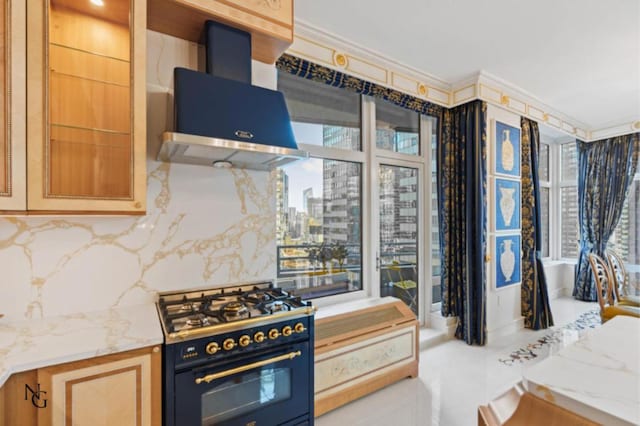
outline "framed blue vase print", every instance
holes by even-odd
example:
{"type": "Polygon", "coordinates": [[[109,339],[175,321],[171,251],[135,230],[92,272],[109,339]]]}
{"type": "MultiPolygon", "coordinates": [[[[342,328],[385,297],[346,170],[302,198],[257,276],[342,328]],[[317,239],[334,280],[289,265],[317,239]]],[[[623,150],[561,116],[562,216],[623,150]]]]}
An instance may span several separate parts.
{"type": "Polygon", "coordinates": [[[521,134],[520,129],[497,121],[495,123],[495,136],[496,140],[495,147],[495,173],[507,176],[520,177],[520,166],[521,160],[520,156],[521,138],[521,134]]]}
{"type": "Polygon", "coordinates": [[[520,181],[496,178],[494,186],[495,190],[494,196],[495,204],[495,231],[511,231],[520,229],[521,218],[521,186],[520,181]]]}
{"type": "Polygon", "coordinates": [[[513,235],[504,235],[495,237],[496,273],[496,288],[498,289],[521,283],[521,238],[519,234],[513,235]]]}

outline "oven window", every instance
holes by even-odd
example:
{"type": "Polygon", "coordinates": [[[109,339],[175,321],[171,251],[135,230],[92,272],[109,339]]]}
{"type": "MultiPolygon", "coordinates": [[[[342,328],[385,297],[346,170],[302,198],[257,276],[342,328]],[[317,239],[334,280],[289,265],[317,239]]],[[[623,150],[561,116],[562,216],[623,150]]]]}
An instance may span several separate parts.
{"type": "Polygon", "coordinates": [[[291,395],[291,368],[264,368],[260,370],[253,370],[244,374],[234,376],[216,386],[208,392],[202,395],[202,426],[212,425],[244,415],[261,408],[277,402],[289,399],[291,395]]]}

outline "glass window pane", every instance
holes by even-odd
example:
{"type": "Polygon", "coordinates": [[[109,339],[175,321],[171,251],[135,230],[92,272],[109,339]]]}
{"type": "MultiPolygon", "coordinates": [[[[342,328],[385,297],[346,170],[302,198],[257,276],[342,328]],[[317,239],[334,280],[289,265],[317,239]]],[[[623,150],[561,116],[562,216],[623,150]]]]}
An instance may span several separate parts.
{"type": "Polygon", "coordinates": [[[380,237],[380,286],[381,296],[394,296],[404,301],[413,311],[417,316],[418,312],[418,243],[417,238],[419,230],[418,217],[419,190],[418,175],[418,170],[413,168],[385,165],[381,165],[379,172],[379,215],[380,237]]]}
{"type": "Polygon", "coordinates": [[[361,248],[361,194],[362,168],[360,163],[313,158],[308,160],[291,163],[278,170],[277,182],[277,269],[279,286],[305,298],[325,296],[362,289],[361,274],[362,267],[361,248]]]}
{"type": "Polygon", "coordinates": [[[298,143],[352,150],[361,150],[360,128],[361,124],[360,106],[361,102],[359,94],[289,74],[278,70],[278,89],[284,94],[288,109],[293,125],[294,134],[298,143]]]}
{"type": "Polygon", "coordinates": [[[561,161],[561,181],[577,181],[577,153],[576,144],[572,142],[573,143],[568,143],[562,144],[561,161]]]}
{"type": "Polygon", "coordinates": [[[376,144],[377,148],[411,155],[419,155],[420,151],[419,142],[419,113],[400,107],[381,99],[375,99],[376,109],[376,144]]]}
{"type": "Polygon", "coordinates": [[[428,117],[432,124],[431,145],[431,237],[431,242],[432,272],[431,276],[432,288],[432,303],[437,303],[441,302],[441,290],[440,286],[441,280],[441,265],[439,239],[438,213],[437,184],[437,118],[428,117]]]}
{"type": "Polygon", "coordinates": [[[549,222],[549,188],[542,187],[544,188],[540,188],[540,198],[541,196],[540,205],[541,212],[542,242],[542,248],[541,246],[542,257],[549,257],[549,222]]]}
{"type": "Polygon", "coordinates": [[[623,259],[628,275],[630,285],[626,289],[631,293],[640,294],[640,180],[636,179],[632,184],[627,195],[620,220],[613,235],[611,237],[608,244],[608,248],[616,251],[623,259]]]}
{"type": "Polygon", "coordinates": [[[578,216],[577,193],[577,186],[565,187],[561,189],[561,201],[562,205],[561,218],[562,222],[561,243],[561,257],[568,258],[577,258],[578,252],[579,231],[578,216]]]}
{"type": "Polygon", "coordinates": [[[548,182],[550,178],[549,177],[549,145],[547,144],[541,143],[539,153],[539,163],[538,167],[539,173],[539,180],[541,181],[548,182]]]}

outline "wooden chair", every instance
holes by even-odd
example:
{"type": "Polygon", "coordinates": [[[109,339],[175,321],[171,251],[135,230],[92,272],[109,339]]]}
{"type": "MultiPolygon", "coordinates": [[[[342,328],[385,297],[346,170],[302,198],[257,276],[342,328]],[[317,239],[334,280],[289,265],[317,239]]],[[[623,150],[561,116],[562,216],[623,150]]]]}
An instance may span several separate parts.
{"type": "Polygon", "coordinates": [[[478,406],[478,426],[527,426],[534,425],[557,426],[597,426],[597,423],[565,409],[525,391],[521,384],[518,384],[485,406],[478,406]]]}
{"type": "Polygon", "coordinates": [[[614,295],[615,299],[619,305],[640,306],[640,296],[632,294],[628,291],[629,279],[623,262],[620,256],[616,253],[612,251],[607,251],[607,258],[613,278],[613,282],[612,286],[614,291],[614,295]]]}
{"type": "Polygon", "coordinates": [[[589,254],[588,258],[596,285],[597,291],[598,302],[600,306],[600,314],[603,323],[617,315],[625,315],[640,318],[640,307],[624,305],[616,305],[613,293],[614,280],[608,265],[600,256],[593,254],[589,254]]]}

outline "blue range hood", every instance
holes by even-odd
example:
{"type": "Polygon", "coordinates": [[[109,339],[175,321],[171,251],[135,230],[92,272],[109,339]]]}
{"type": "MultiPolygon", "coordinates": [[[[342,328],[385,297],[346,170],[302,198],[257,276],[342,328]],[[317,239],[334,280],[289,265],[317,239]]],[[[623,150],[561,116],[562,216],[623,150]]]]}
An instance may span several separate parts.
{"type": "Polygon", "coordinates": [[[158,160],[193,164],[235,166],[259,170],[269,170],[302,158],[308,158],[308,153],[298,150],[285,101],[281,92],[251,85],[250,34],[210,21],[206,25],[207,55],[207,69],[209,74],[182,68],[174,69],[174,107],[175,131],[163,133],[163,144],[158,156],[158,160]]]}

